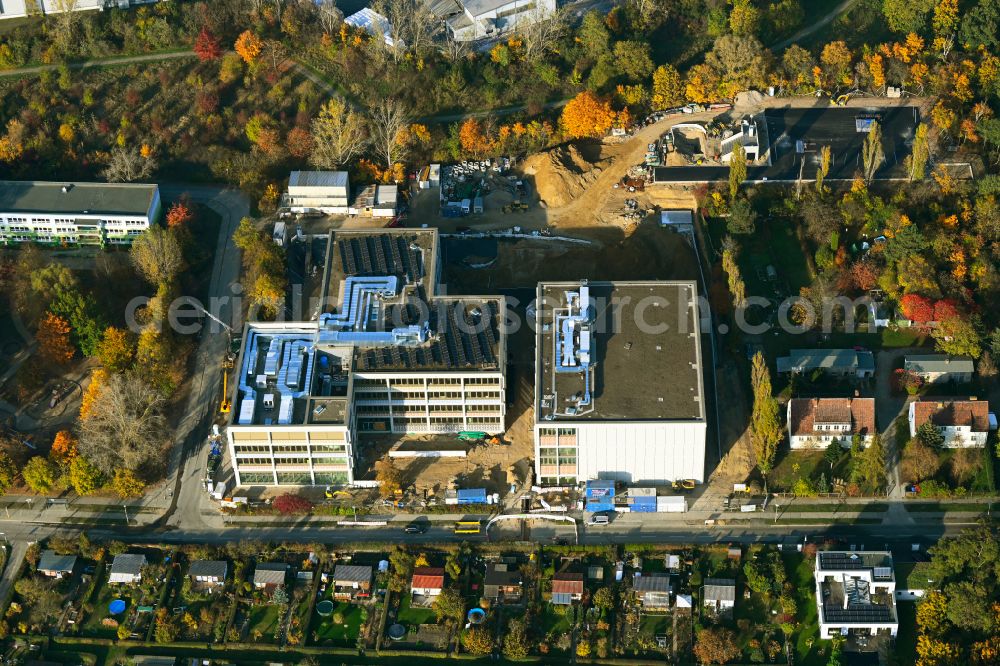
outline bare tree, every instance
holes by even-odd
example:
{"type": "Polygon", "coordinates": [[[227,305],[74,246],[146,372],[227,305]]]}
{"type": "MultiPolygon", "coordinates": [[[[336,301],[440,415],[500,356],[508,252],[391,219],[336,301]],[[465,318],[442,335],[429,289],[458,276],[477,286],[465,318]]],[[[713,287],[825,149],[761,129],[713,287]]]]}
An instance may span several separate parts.
{"type": "Polygon", "coordinates": [[[66,51],[72,42],[74,30],[77,20],[76,13],[79,0],[54,0],[53,4],[53,8],[49,13],[56,17],[54,41],[60,51],[66,51]]]}
{"type": "Polygon", "coordinates": [[[337,0],[318,0],[316,3],[316,9],[321,27],[325,33],[332,35],[336,32],[344,17],[343,13],[337,6],[337,0]]]}
{"type": "Polygon", "coordinates": [[[148,282],[154,285],[167,284],[171,283],[183,267],[183,255],[181,246],[174,232],[159,226],[155,226],[150,228],[134,240],[130,252],[132,263],[148,282]]]}
{"type": "Polygon", "coordinates": [[[320,169],[332,169],[345,165],[362,151],[368,142],[367,124],[364,117],[359,113],[348,109],[346,103],[339,99],[333,98],[320,108],[319,115],[312,121],[311,128],[314,147],[310,157],[310,163],[320,169]]]}
{"type": "Polygon", "coordinates": [[[151,157],[143,157],[137,148],[117,147],[111,153],[107,167],[103,170],[102,175],[110,182],[131,182],[147,178],[155,171],[158,163],[151,157]]]}
{"type": "Polygon", "coordinates": [[[134,374],[119,375],[111,374],[95,396],[94,402],[86,419],[80,421],[79,452],[106,474],[112,474],[115,468],[122,467],[134,471],[162,454],[166,424],[162,411],[165,404],[165,398],[145,380],[134,374]]]}
{"type": "Polygon", "coordinates": [[[465,58],[469,52],[469,47],[467,42],[457,40],[452,33],[448,31],[445,38],[444,53],[450,62],[457,62],[465,58]]]}
{"type": "Polygon", "coordinates": [[[394,164],[404,160],[407,152],[407,146],[399,140],[401,133],[410,123],[409,115],[399,100],[395,98],[385,97],[372,109],[370,120],[372,147],[383,160],[387,168],[391,169],[394,164]]]}
{"type": "Polygon", "coordinates": [[[551,13],[538,3],[534,8],[519,15],[515,29],[516,34],[523,42],[523,51],[526,60],[532,61],[540,57],[547,52],[557,48],[559,40],[565,35],[569,24],[569,14],[565,8],[560,8],[551,13]]]}
{"type": "Polygon", "coordinates": [[[408,50],[418,53],[428,50],[443,28],[440,19],[430,12],[426,3],[421,0],[379,0],[374,6],[375,10],[384,16],[388,22],[388,36],[393,44],[384,44],[390,51],[394,61],[398,62],[408,50]]]}

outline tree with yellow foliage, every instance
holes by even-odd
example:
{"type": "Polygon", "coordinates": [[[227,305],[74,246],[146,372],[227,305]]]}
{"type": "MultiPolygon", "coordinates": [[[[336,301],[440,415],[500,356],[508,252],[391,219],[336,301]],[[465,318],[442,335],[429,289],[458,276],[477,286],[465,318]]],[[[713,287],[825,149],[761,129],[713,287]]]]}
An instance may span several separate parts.
{"type": "Polygon", "coordinates": [[[131,498],[141,496],[145,489],[146,485],[133,471],[125,468],[117,468],[114,472],[111,484],[112,487],[121,499],[131,498]]]}
{"type": "Polygon", "coordinates": [[[107,381],[108,371],[102,368],[97,368],[91,374],[90,382],[82,394],[80,413],[80,420],[86,420],[91,415],[96,399],[103,385],[107,381]]]}
{"type": "Polygon", "coordinates": [[[252,64],[261,54],[263,47],[263,41],[249,29],[239,35],[234,45],[234,49],[247,64],[252,64]]]}
{"type": "Polygon", "coordinates": [[[669,64],[660,65],[653,73],[652,82],[652,105],[654,110],[663,110],[678,106],[684,103],[685,88],[680,74],[676,68],[669,64]]]}
{"type": "Polygon", "coordinates": [[[824,65],[823,69],[826,79],[825,84],[833,86],[851,83],[851,69],[853,57],[850,50],[844,41],[833,41],[824,46],[820,56],[820,61],[824,65]]]}
{"type": "Polygon", "coordinates": [[[605,136],[614,123],[616,115],[612,108],[609,100],[600,98],[590,91],[583,91],[571,100],[564,108],[560,118],[560,123],[564,132],[571,138],[597,138],[605,136]]]}

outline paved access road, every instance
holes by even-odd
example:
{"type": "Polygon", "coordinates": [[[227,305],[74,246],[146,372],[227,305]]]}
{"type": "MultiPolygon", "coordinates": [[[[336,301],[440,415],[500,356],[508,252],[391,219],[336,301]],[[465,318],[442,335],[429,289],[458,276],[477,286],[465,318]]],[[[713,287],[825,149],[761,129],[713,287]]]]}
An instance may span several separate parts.
{"type": "MultiPolygon", "coordinates": [[[[207,505],[207,494],[202,484],[208,455],[208,435],[221,398],[221,364],[227,350],[229,337],[225,330],[206,319],[194,365],[195,373],[191,380],[191,388],[182,421],[178,425],[171,450],[170,477],[174,478],[172,503],[165,516],[167,525],[198,530],[208,527],[202,516],[203,503],[207,505]]],[[[219,299],[220,306],[215,313],[223,322],[237,322],[242,316],[241,312],[233,312],[232,303],[221,300],[234,294],[232,287],[238,282],[240,269],[240,253],[231,240],[240,220],[250,213],[249,201],[243,193],[230,188],[175,185],[161,185],[161,195],[166,201],[186,194],[193,202],[204,205],[220,215],[221,219],[208,295],[210,300],[205,306],[212,310],[211,298],[219,299]]]]}

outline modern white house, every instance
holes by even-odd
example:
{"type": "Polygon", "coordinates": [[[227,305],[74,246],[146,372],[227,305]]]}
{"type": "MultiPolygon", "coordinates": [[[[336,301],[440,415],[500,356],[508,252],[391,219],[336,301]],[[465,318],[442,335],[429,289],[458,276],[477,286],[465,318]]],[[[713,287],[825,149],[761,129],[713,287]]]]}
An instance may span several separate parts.
{"type": "Polygon", "coordinates": [[[703,481],[706,429],[697,289],[694,282],[585,282],[546,282],[537,286],[535,315],[536,356],[535,363],[535,474],[540,485],[574,485],[594,479],[623,481],[632,485],[667,483],[674,480],[703,481]]]}
{"type": "Polygon", "coordinates": [[[291,171],[289,178],[288,188],[282,199],[281,205],[293,213],[349,214],[350,190],[348,171],[291,171]]]}
{"type": "Polygon", "coordinates": [[[507,312],[504,297],[436,296],[438,239],[436,230],[382,229],[371,231],[335,231],[330,235],[322,291],[324,306],[317,321],[289,322],[250,322],[245,327],[232,396],[233,409],[227,432],[237,485],[340,485],[354,483],[355,438],[358,432],[413,433],[501,432],[505,429],[506,339],[501,325],[507,312]]]}
{"type": "Polygon", "coordinates": [[[984,447],[991,427],[991,416],[988,402],[972,398],[966,399],[928,398],[910,403],[908,410],[908,417],[910,436],[914,437],[921,426],[927,423],[933,423],[944,438],[943,446],[950,448],[984,447]]]}
{"type": "Polygon", "coordinates": [[[945,355],[906,355],[904,362],[904,370],[921,378],[928,383],[942,383],[946,382],[967,383],[972,381],[974,374],[974,360],[969,357],[953,357],[945,355]]]}
{"type": "Polygon", "coordinates": [[[557,4],[555,0],[427,0],[427,5],[432,14],[443,20],[453,38],[458,41],[467,41],[503,35],[528,22],[535,22],[549,19],[555,11],[557,4]]]}
{"type": "Polygon", "coordinates": [[[826,448],[833,440],[845,447],[850,447],[856,435],[865,447],[873,440],[876,433],[875,418],[875,398],[852,397],[854,398],[794,398],[789,401],[787,407],[787,421],[790,449],[826,448]]]}
{"type": "Polygon", "coordinates": [[[898,629],[898,618],[895,606],[895,580],[892,555],[886,551],[820,551],[816,556],[815,572],[816,594],[821,638],[856,635],[865,636],[883,635],[895,637],[898,629]]]}
{"type": "Polygon", "coordinates": [[[50,244],[87,244],[92,245],[129,244],[158,220],[162,207],[158,186],[152,184],[48,182],[38,181],[0,181],[0,245],[9,245],[23,242],[34,242],[50,244]]]}

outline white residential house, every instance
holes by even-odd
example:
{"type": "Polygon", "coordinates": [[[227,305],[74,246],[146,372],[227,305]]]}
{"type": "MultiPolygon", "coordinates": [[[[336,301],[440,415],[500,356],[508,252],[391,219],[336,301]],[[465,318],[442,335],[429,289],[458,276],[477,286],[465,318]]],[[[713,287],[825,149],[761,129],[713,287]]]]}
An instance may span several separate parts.
{"type": "Polygon", "coordinates": [[[790,448],[795,449],[824,448],[835,440],[845,447],[850,447],[854,436],[859,437],[863,445],[867,446],[873,440],[876,433],[875,420],[875,402],[873,398],[794,398],[789,401],[787,407],[787,419],[790,448]]]}
{"type": "Polygon", "coordinates": [[[108,583],[116,583],[133,584],[141,581],[141,570],[147,563],[146,557],[141,554],[120,554],[114,557],[110,571],[108,583]]]}
{"type": "Polygon", "coordinates": [[[188,573],[189,578],[194,582],[206,588],[211,588],[225,583],[228,570],[228,566],[227,561],[197,560],[192,562],[189,568],[188,573]]]}
{"type": "Polygon", "coordinates": [[[434,597],[440,594],[444,587],[444,569],[431,567],[418,567],[414,569],[411,581],[411,594],[426,597],[434,597]]]}
{"type": "Polygon", "coordinates": [[[950,448],[984,447],[989,433],[992,427],[992,420],[987,401],[981,401],[974,398],[964,399],[937,399],[929,398],[910,403],[908,414],[910,437],[915,436],[919,428],[926,423],[934,424],[944,438],[943,446],[950,448]]]}
{"type": "Polygon", "coordinates": [[[821,551],[817,554],[815,570],[816,596],[820,628],[820,637],[824,639],[852,634],[857,635],[883,635],[895,637],[898,629],[898,618],[895,606],[895,582],[892,554],[884,551],[854,552],[838,551],[821,551]]]}
{"type": "Polygon", "coordinates": [[[43,551],[37,566],[37,572],[45,576],[52,578],[63,578],[72,574],[77,561],[77,557],[72,555],[61,555],[52,550],[48,549],[43,551]]]}
{"type": "Polygon", "coordinates": [[[161,202],[158,187],[154,184],[45,182],[39,181],[0,181],[0,245],[34,242],[49,244],[128,245],[158,220],[161,210],[161,202]]]}
{"type": "Polygon", "coordinates": [[[282,199],[282,206],[293,213],[349,214],[350,190],[348,172],[344,171],[292,171],[290,174],[288,188],[282,199]]]}

